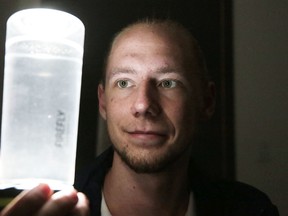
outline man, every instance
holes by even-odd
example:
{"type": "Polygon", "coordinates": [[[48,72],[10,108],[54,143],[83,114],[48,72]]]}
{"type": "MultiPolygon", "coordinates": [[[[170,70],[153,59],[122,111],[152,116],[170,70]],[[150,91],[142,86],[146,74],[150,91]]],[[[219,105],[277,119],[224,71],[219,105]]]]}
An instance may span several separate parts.
{"type": "MultiPolygon", "coordinates": [[[[268,216],[277,215],[277,210],[266,196],[261,192],[244,184],[236,183],[224,183],[210,184],[196,181],[189,171],[190,154],[193,147],[193,140],[197,131],[199,123],[208,119],[214,114],[215,86],[208,78],[203,58],[197,43],[190,33],[183,26],[171,21],[151,21],[147,20],[134,24],[124,29],[114,40],[107,59],[106,72],[101,83],[98,88],[99,108],[101,116],[107,121],[107,127],[113,146],[100,156],[95,163],[85,174],[79,175],[75,187],[87,196],[92,216],[101,215],[165,216],[216,215],[223,215],[268,216]]],[[[69,205],[64,205],[63,196],[53,197],[48,189],[44,203],[37,206],[44,215],[59,215],[61,203],[67,210],[65,215],[73,209],[71,215],[77,211],[79,215],[87,215],[87,203],[82,193],[70,192],[65,198],[69,205]]],[[[1,216],[13,216],[17,202],[10,207],[10,213],[1,216]]],[[[39,192],[40,188],[34,189],[34,193],[39,192]]],[[[43,188],[47,191],[47,186],[39,185],[43,188]]],[[[28,199],[24,196],[23,202],[28,199]]]]}

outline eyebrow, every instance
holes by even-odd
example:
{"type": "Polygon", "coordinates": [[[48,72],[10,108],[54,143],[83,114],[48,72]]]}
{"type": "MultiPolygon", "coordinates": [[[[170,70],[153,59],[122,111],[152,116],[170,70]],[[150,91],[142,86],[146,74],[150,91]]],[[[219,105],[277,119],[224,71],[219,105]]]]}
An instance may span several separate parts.
{"type": "Polygon", "coordinates": [[[161,73],[165,74],[174,73],[181,73],[181,69],[180,71],[179,69],[166,66],[162,67],[161,67],[156,70],[156,73],[161,73]]]}
{"type": "MultiPolygon", "coordinates": [[[[122,67],[116,67],[111,70],[111,77],[115,76],[119,74],[137,74],[138,72],[134,69],[129,67],[125,67],[121,68],[122,67]]],[[[166,74],[175,73],[182,74],[181,70],[179,70],[179,69],[167,66],[165,66],[157,68],[155,72],[158,74],[166,74]]]]}
{"type": "Polygon", "coordinates": [[[135,74],[137,73],[136,70],[133,69],[128,67],[122,68],[116,67],[118,68],[113,68],[111,72],[111,77],[113,77],[119,74],[135,74]]]}

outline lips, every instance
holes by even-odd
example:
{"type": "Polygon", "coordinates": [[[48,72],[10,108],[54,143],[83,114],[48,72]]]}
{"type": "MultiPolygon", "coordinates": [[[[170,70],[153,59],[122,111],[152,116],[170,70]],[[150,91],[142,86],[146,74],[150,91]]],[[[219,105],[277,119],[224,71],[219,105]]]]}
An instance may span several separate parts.
{"type": "Polygon", "coordinates": [[[165,132],[151,131],[146,131],[136,130],[134,131],[129,132],[127,133],[134,134],[139,134],[148,135],[152,135],[165,136],[165,132]]]}
{"type": "Polygon", "coordinates": [[[160,145],[168,138],[167,133],[160,131],[148,131],[137,130],[133,131],[130,131],[126,133],[129,135],[130,141],[131,141],[136,144],[145,146],[160,145]]]}
{"type": "Polygon", "coordinates": [[[128,133],[132,136],[143,137],[143,138],[148,137],[146,138],[152,137],[150,138],[157,137],[163,137],[167,136],[163,133],[155,132],[151,131],[145,132],[147,131],[133,131],[135,132],[130,132],[128,133]]]}

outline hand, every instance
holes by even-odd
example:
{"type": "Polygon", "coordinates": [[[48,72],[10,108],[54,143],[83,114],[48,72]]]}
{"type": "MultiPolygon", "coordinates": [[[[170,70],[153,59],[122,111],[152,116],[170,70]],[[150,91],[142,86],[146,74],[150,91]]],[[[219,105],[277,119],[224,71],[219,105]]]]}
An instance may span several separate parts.
{"type": "Polygon", "coordinates": [[[0,214],[0,216],[88,216],[89,214],[88,200],[86,199],[85,195],[75,190],[65,191],[60,191],[54,194],[48,185],[44,184],[40,184],[40,185],[29,191],[25,191],[21,193],[6,206],[0,214]]]}

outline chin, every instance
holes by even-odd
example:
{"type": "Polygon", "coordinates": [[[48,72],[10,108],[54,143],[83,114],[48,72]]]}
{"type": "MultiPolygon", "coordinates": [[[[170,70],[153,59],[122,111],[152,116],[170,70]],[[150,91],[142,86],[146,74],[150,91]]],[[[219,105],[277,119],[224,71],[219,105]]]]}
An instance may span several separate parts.
{"type": "Polygon", "coordinates": [[[184,153],[185,155],[186,149],[182,150],[174,151],[171,150],[164,153],[154,154],[148,153],[150,152],[142,153],[138,153],[138,154],[134,152],[129,150],[128,148],[124,148],[120,150],[119,149],[114,147],[114,148],[116,152],[124,163],[131,169],[135,172],[137,173],[144,174],[149,174],[165,172],[167,170],[175,164],[184,153]]]}

